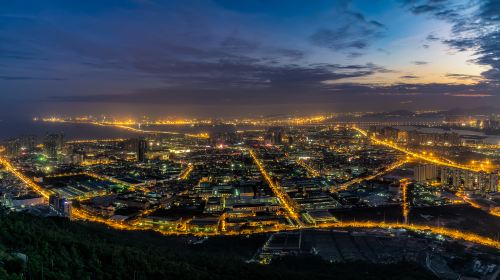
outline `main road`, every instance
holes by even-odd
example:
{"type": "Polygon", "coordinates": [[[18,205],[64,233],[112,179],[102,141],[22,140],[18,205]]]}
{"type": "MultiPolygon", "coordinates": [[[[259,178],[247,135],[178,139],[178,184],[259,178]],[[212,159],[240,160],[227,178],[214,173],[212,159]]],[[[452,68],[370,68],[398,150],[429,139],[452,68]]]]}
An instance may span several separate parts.
{"type": "Polygon", "coordinates": [[[250,155],[258,167],[262,175],[275,195],[276,195],[282,204],[288,215],[297,225],[302,226],[303,224],[299,216],[300,209],[296,202],[291,198],[289,196],[280,186],[278,186],[270,176],[260,160],[257,156],[253,150],[248,150],[250,155]]]}
{"type": "Polygon", "coordinates": [[[392,142],[387,140],[379,139],[373,136],[369,136],[367,131],[353,125],[353,129],[360,133],[362,135],[369,138],[369,139],[378,144],[386,146],[404,153],[415,158],[428,162],[439,165],[456,168],[463,169],[476,172],[481,171],[480,169],[473,168],[463,165],[457,163],[453,163],[452,161],[445,159],[441,159],[429,156],[429,155],[419,153],[411,151],[404,147],[402,147],[392,142]]]}
{"type": "Polygon", "coordinates": [[[331,187],[331,192],[335,192],[345,190],[350,186],[365,181],[375,179],[375,178],[383,175],[393,170],[398,168],[404,164],[409,162],[409,160],[405,159],[394,162],[390,165],[387,166],[380,171],[374,174],[373,174],[363,177],[356,178],[352,180],[346,182],[336,187],[331,187]]]}

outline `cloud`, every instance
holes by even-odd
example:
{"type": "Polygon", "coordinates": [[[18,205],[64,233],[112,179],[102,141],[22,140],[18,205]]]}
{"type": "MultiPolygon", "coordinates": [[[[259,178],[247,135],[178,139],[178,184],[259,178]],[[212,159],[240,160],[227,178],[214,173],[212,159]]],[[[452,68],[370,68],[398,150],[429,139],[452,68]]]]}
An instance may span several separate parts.
{"type": "Polygon", "coordinates": [[[425,65],[430,64],[428,62],[424,61],[413,61],[412,63],[416,65],[425,65]]]}
{"type": "Polygon", "coordinates": [[[389,85],[371,84],[364,84],[345,83],[341,84],[336,84],[332,85],[336,90],[338,92],[343,92],[346,94],[374,94],[391,96],[392,95],[396,96],[401,95],[420,95],[434,98],[435,96],[442,95],[448,95],[460,93],[477,94],[489,94],[494,95],[498,90],[497,86],[489,84],[479,84],[475,85],[463,84],[439,83],[402,83],[389,85]]]}
{"type": "Polygon", "coordinates": [[[0,80],[11,81],[23,81],[30,80],[49,81],[61,81],[66,79],[58,78],[51,78],[41,77],[23,76],[4,76],[0,75],[0,80]]]}
{"type": "MultiPolygon", "coordinates": [[[[78,76],[72,87],[61,88],[60,82],[42,89],[34,88],[32,96],[41,96],[50,102],[108,102],[156,104],[266,104],[315,102],[319,104],[348,101],[353,102],[352,109],[365,102],[370,106],[384,106],[392,96],[397,107],[401,101],[416,98],[429,99],[434,106],[434,98],[445,98],[455,94],[498,94],[498,79],[494,79],[495,67],[482,75],[493,78],[475,85],[447,84],[417,84],[417,76],[395,71],[373,63],[358,63],[363,55],[369,56],[370,52],[388,52],[375,43],[389,31],[382,23],[353,10],[346,4],[306,7],[298,0],[293,11],[294,18],[285,12],[269,9],[266,1],[258,3],[259,10],[244,9],[234,1],[235,8],[223,9],[210,1],[196,1],[187,5],[182,1],[149,1],[145,4],[134,5],[132,9],[120,9],[118,0],[111,7],[92,14],[90,6],[84,13],[65,4],[64,11],[55,12],[38,3],[33,17],[25,19],[0,19],[0,41],[4,43],[0,49],[0,62],[5,66],[0,74],[1,81],[19,81],[5,83],[13,91],[25,91],[18,86],[29,85],[22,80],[52,80],[45,75],[66,77],[78,76]],[[404,83],[384,84],[383,78],[376,84],[366,84],[358,82],[371,75],[375,77],[400,77],[404,83]],[[325,49],[340,53],[325,55],[325,49]],[[375,75],[382,73],[396,73],[393,75],[375,75]],[[307,14],[302,9],[311,9],[311,13],[307,14]],[[59,71],[50,73],[47,69],[59,71]]],[[[458,50],[471,50],[476,52],[477,63],[492,66],[496,65],[495,52],[498,46],[489,29],[482,35],[475,32],[478,27],[466,16],[456,16],[467,10],[445,0],[424,1],[413,0],[407,5],[416,13],[452,22],[454,35],[449,38],[438,38],[431,33],[420,43],[426,46],[439,40],[458,50]],[[472,35],[465,31],[466,27],[471,29],[472,35]],[[464,25],[458,24],[459,20],[464,20],[464,25]]],[[[490,10],[490,14],[476,11],[473,17],[495,19],[491,9],[482,8],[481,11],[490,10]]],[[[452,73],[448,76],[466,84],[468,77],[452,73]]],[[[427,61],[412,61],[416,65],[427,65],[427,61]]],[[[282,6],[277,0],[273,5],[282,6]]],[[[100,1],[90,0],[97,5],[100,1]]]]}
{"type": "MultiPolygon", "coordinates": [[[[311,34],[310,40],[314,45],[327,48],[335,51],[352,48],[355,49],[365,49],[368,45],[368,41],[360,36],[355,35],[351,33],[349,26],[345,26],[337,29],[328,29],[324,28],[317,31],[312,35],[311,34]]],[[[356,29],[354,32],[358,32],[356,29]]]]}
{"type": "MultiPolygon", "coordinates": [[[[500,2],[497,0],[491,0],[477,1],[471,0],[463,2],[447,0],[416,0],[405,3],[414,14],[428,14],[436,18],[449,22],[452,26],[452,30],[451,39],[446,39],[442,41],[457,51],[473,51],[476,57],[473,61],[478,64],[482,65],[489,66],[489,70],[483,72],[482,76],[487,79],[492,83],[498,83],[500,79],[500,28],[500,2]]],[[[439,38],[429,37],[433,40],[439,38]]]]}
{"type": "Polygon", "coordinates": [[[256,42],[232,36],[229,36],[222,41],[220,45],[223,51],[240,53],[243,52],[247,52],[256,50],[258,47],[260,45],[256,42]]]}
{"type": "Polygon", "coordinates": [[[348,57],[351,58],[357,58],[363,56],[364,54],[360,52],[350,52],[349,54],[348,52],[348,57]]]}
{"type": "Polygon", "coordinates": [[[451,73],[447,73],[445,76],[445,77],[452,78],[460,80],[481,80],[481,76],[465,74],[451,73]]]}
{"type": "Polygon", "coordinates": [[[366,76],[378,73],[385,73],[389,70],[374,64],[356,65],[322,64],[300,64],[276,62],[244,56],[229,56],[200,60],[182,60],[174,58],[164,59],[140,57],[142,58],[134,62],[134,68],[144,73],[148,73],[161,78],[172,87],[198,88],[202,89],[231,88],[247,88],[278,87],[282,88],[299,87],[317,88],[323,81],[366,76]]]}
{"type": "MultiPolygon", "coordinates": [[[[309,38],[309,40],[313,45],[329,49],[335,51],[339,51],[347,49],[356,50],[366,49],[373,41],[382,37],[386,28],[382,23],[374,20],[367,20],[363,14],[349,10],[346,6],[342,11],[335,15],[332,20],[332,26],[319,29],[312,34],[309,38]]],[[[358,52],[350,52],[353,53],[360,53],[358,52]]]]}
{"type": "Polygon", "coordinates": [[[416,79],[420,77],[413,75],[403,75],[405,76],[400,76],[401,79],[416,79]]]}
{"type": "Polygon", "coordinates": [[[327,86],[322,82],[341,79],[359,77],[391,71],[373,64],[357,65],[321,64],[298,65],[294,64],[269,64],[243,57],[222,59],[211,61],[187,61],[173,60],[147,61],[140,61],[135,64],[135,68],[142,72],[153,74],[162,78],[169,86],[167,87],[176,91],[189,92],[203,92],[207,90],[219,91],[241,97],[242,92],[267,89],[276,91],[294,89],[320,90],[327,86]]]}
{"type": "Polygon", "coordinates": [[[426,38],[427,41],[432,41],[430,42],[434,41],[438,41],[441,39],[439,38],[433,34],[431,34],[433,33],[429,34],[426,38]]]}
{"type": "Polygon", "coordinates": [[[411,7],[411,11],[416,14],[419,14],[433,12],[438,11],[440,8],[440,6],[436,5],[432,5],[425,4],[421,5],[416,5],[411,7]]]}
{"type": "Polygon", "coordinates": [[[283,57],[288,58],[291,60],[299,60],[305,57],[305,52],[301,50],[294,49],[280,48],[275,48],[277,49],[273,49],[269,50],[270,53],[279,55],[279,56],[283,57]]]}
{"type": "Polygon", "coordinates": [[[483,93],[446,93],[444,94],[448,96],[459,97],[475,98],[479,98],[490,97],[494,96],[493,94],[483,93]]]}
{"type": "MultiPolygon", "coordinates": [[[[122,21],[115,18],[101,18],[92,20],[93,27],[101,27],[96,30],[90,30],[90,26],[80,27],[77,32],[45,21],[36,17],[23,24],[22,32],[18,32],[19,46],[29,45],[28,38],[32,38],[39,46],[49,46],[51,51],[63,57],[64,61],[77,62],[81,68],[97,71],[121,71],[154,79],[170,88],[206,89],[235,88],[306,87],[316,88],[323,85],[322,81],[365,76],[388,70],[372,64],[361,65],[356,69],[348,69],[338,64],[320,65],[311,65],[304,58],[309,50],[294,48],[286,43],[253,35],[266,30],[254,30],[252,26],[242,24],[238,27],[233,27],[229,24],[220,25],[213,18],[222,18],[224,22],[236,22],[252,19],[252,15],[228,12],[203,1],[204,9],[196,9],[190,5],[175,6],[171,9],[162,6],[152,9],[150,3],[140,10],[142,16],[137,16],[129,11],[118,11],[122,17],[128,14],[127,21],[122,21]]],[[[361,14],[344,8],[341,14],[349,21],[341,23],[353,26],[346,31],[344,44],[348,44],[353,50],[349,52],[349,57],[358,57],[363,54],[356,49],[363,49],[368,43],[367,39],[376,31],[385,28],[382,24],[374,20],[368,20],[361,14]],[[359,36],[358,40],[351,36],[359,36]]]]}
{"type": "MultiPolygon", "coordinates": [[[[430,83],[426,84],[402,83],[390,85],[347,83],[336,83],[314,87],[287,87],[238,88],[235,95],[235,89],[229,87],[216,89],[204,88],[188,88],[184,87],[156,88],[145,89],[126,94],[101,94],[89,96],[85,95],[75,96],[53,96],[48,101],[65,102],[98,102],[138,104],[193,105],[244,105],[279,104],[302,104],[306,102],[312,104],[319,104],[352,102],[358,104],[360,99],[364,101],[363,105],[370,104],[381,104],[381,106],[394,102],[393,107],[397,108],[401,101],[408,101],[409,97],[418,99],[426,104],[431,97],[433,104],[439,101],[444,106],[450,106],[449,97],[494,97],[497,88],[487,85],[447,84],[430,83]]],[[[353,65],[352,69],[357,69],[359,66],[353,65]]]]}

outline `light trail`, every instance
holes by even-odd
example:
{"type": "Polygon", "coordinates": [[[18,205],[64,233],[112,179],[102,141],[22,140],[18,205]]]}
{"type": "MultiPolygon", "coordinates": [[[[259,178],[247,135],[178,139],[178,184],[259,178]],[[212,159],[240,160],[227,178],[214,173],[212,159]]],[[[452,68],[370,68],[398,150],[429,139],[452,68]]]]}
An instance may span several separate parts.
{"type": "Polygon", "coordinates": [[[407,200],[407,192],[408,180],[404,179],[403,178],[400,182],[402,188],[403,198],[403,206],[402,204],[403,211],[404,223],[407,224],[408,224],[409,220],[409,204],[407,200]]]}
{"type": "Polygon", "coordinates": [[[500,249],[500,241],[487,237],[482,236],[477,234],[464,232],[457,229],[452,229],[441,227],[437,227],[426,225],[398,224],[400,223],[373,222],[369,221],[363,222],[357,222],[347,222],[320,224],[317,228],[373,228],[398,229],[404,229],[412,231],[421,232],[428,232],[449,237],[453,239],[461,240],[499,249],[500,249]]]}
{"type": "Polygon", "coordinates": [[[457,196],[463,199],[463,201],[467,203],[471,206],[475,208],[480,209],[486,212],[491,215],[498,217],[500,217],[500,210],[493,209],[493,210],[486,209],[468,197],[462,193],[461,192],[457,192],[456,195],[457,196]]]}
{"type": "Polygon", "coordinates": [[[388,166],[382,170],[374,174],[363,177],[357,178],[344,183],[337,187],[333,187],[329,190],[332,192],[336,192],[345,190],[349,187],[355,184],[360,183],[364,181],[371,180],[375,178],[383,175],[393,170],[398,168],[408,162],[410,161],[406,159],[403,160],[400,160],[388,166]]]}
{"type": "Polygon", "coordinates": [[[261,173],[267,182],[274,194],[278,197],[290,218],[291,218],[299,225],[303,225],[299,218],[299,208],[297,204],[291,199],[285,191],[281,189],[281,187],[277,185],[269,175],[260,161],[253,150],[248,151],[258,167],[261,173]]]}
{"type": "Polygon", "coordinates": [[[131,122],[108,122],[86,121],[70,121],[58,119],[44,119],[44,121],[49,122],[71,123],[82,124],[87,124],[99,126],[105,126],[118,128],[127,130],[138,133],[153,134],[162,134],[179,135],[183,135],[188,137],[204,139],[208,139],[209,135],[206,133],[191,134],[187,133],[174,132],[170,131],[154,130],[144,130],[139,128],[135,128],[129,125],[133,125],[137,123],[131,122]]]}
{"type": "Polygon", "coordinates": [[[208,139],[209,135],[206,133],[193,134],[176,132],[157,130],[145,130],[137,128],[132,127],[127,125],[123,125],[110,123],[98,123],[94,122],[96,123],[91,123],[94,124],[104,126],[109,126],[124,129],[135,132],[139,133],[152,134],[161,134],[178,135],[182,135],[193,138],[208,139]]]}
{"type": "MultiPolygon", "coordinates": [[[[484,170],[481,168],[473,168],[463,165],[458,164],[448,159],[443,158],[443,159],[430,158],[425,155],[413,152],[405,148],[399,146],[391,142],[384,140],[377,139],[376,137],[372,137],[368,136],[368,133],[360,128],[353,126],[353,130],[354,129],[364,136],[369,138],[374,142],[379,144],[384,145],[402,152],[413,157],[429,162],[439,165],[445,166],[477,172],[484,170]]],[[[483,209],[478,204],[472,201],[464,196],[460,196],[463,200],[473,207],[483,209]]],[[[495,216],[500,216],[500,213],[493,211],[485,211],[488,213],[495,216]]]]}
{"type": "Polygon", "coordinates": [[[453,162],[447,159],[439,159],[422,154],[411,151],[405,148],[393,143],[386,140],[382,140],[377,138],[373,136],[369,136],[367,132],[364,130],[353,125],[353,129],[354,129],[364,136],[369,138],[369,139],[378,144],[386,146],[402,152],[415,158],[416,158],[439,165],[441,165],[455,168],[467,170],[477,172],[481,170],[473,168],[453,162]]]}
{"type": "Polygon", "coordinates": [[[86,167],[84,166],[102,165],[108,165],[115,164],[116,162],[115,160],[105,159],[99,159],[97,160],[85,160],[83,161],[78,165],[86,167]]]}
{"type": "Polygon", "coordinates": [[[0,164],[3,165],[6,170],[14,175],[20,180],[35,191],[47,199],[52,194],[49,191],[36,184],[35,182],[23,174],[14,167],[6,158],[0,157],[0,164]]]}
{"type": "MultiPolygon", "coordinates": [[[[403,229],[416,232],[425,232],[448,237],[453,239],[465,241],[494,248],[500,249],[500,241],[473,233],[469,233],[454,229],[450,229],[442,227],[437,227],[426,225],[419,225],[379,222],[363,221],[359,222],[354,221],[352,222],[346,222],[326,223],[313,226],[304,226],[303,229],[313,229],[318,228],[322,229],[329,228],[365,228],[369,229],[373,228],[390,229],[403,229]]],[[[151,227],[143,227],[116,222],[93,215],[82,209],[76,209],[72,213],[76,217],[85,220],[102,223],[114,228],[124,230],[151,230],[156,231],[164,235],[183,235],[206,236],[244,235],[255,233],[268,233],[282,231],[292,231],[296,228],[280,228],[264,230],[246,231],[239,232],[235,231],[231,231],[223,232],[219,231],[215,232],[197,232],[166,230],[162,230],[151,227]]]]}
{"type": "Polygon", "coordinates": [[[180,173],[182,174],[180,174],[178,179],[180,180],[184,180],[188,178],[190,174],[194,169],[194,165],[190,163],[189,165],[188,163],[188,167],[185,170],[180,173]]]}
{"type": "Polygon", "coordinates": [[[118,138],[116,139],[92,139],[74,140],[68,141],[65,143],[70,144],[78,144],[83,143],[81,144],[88,143],[99,143],[118,142],[123,142],[127,140],[128,139],[118,138]]]}

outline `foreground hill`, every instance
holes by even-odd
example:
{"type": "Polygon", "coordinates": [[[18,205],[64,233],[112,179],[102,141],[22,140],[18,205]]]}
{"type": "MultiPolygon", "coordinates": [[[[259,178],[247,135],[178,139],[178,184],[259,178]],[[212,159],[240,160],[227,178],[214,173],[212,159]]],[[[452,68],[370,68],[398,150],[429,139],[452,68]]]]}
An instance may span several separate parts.
{"type": "Polygon", "coordinates": [[[261,265],[253,263],[246,263],[266,239],[265,235],[248,237],[226,237],[212,238],[199,245],[193,245],[188,237],[165,237],[152,232],[121,232],[96,224],[71,222],[63,219],[34,217],[26,214],[8,213],[0,212],[0,279],[192,279],[339,279],[433,279],[432,275],[416,265],[405,263],[386,265],[379,265],[363,263],[329,264],[314,256],[304,257],[289,257],[278,261],[271,265],[261,265]],[[27,262],[21,260],[26,256],[27,262]]]}

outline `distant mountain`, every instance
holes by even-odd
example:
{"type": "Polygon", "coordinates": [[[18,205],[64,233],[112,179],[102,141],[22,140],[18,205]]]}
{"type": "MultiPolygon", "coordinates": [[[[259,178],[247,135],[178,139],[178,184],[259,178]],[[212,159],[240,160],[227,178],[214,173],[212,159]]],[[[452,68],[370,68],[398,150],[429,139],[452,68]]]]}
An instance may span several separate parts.
{"type": "Polygon", "coordinates": [[[377,113],[373,113],[366,116],[376,117],[380,117],[397,116],[411,116],[415,114],[416,113],[408,110],[395,110],[397,111],[383,112],[377,113]]]}
{"type": "MultiPolygon", "coordinates": [[[[432,116],[445,116],[468,115],[481,115],[500,114],[500,108],[492,106],[482,106],[484,107],[470,108],[454,108],[447,110],[425,113],[418,114],[419,117],[432,116]]],[[[412,111],[406,110],[395,110],[397,111],[381,112],[368,114],[363,117],[372,118],[376,117],[381,118],[385,118],[398,116],[401,117],[407,117],[412,116],[417,113],[412,111]]]]}
{"type": "Polygon", "coordinates": [[[484,107],[470,108],[455,108],[442,112],[446,115],[480,115],[499,114],[500,112],[500,108],[491,106],[482,106],[484,107]]]}

